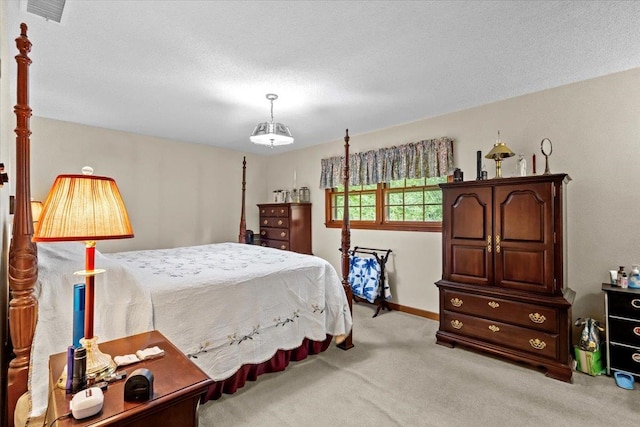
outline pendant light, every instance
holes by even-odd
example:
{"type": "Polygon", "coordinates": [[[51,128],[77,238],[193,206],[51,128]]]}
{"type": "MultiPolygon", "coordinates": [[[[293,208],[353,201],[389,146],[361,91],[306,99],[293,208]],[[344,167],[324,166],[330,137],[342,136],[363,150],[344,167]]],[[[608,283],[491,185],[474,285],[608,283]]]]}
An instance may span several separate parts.
{"type": "Polygon", "coordinates": [[[282,145],[292,144],[295,141],[288,127],[281,123],[275,123],[273,119],[273,101],[279,98],[276,94],[267,94],[266,97],[271,103],[271,122],[262,122],[257,125],[250,137],[250,139],[253,143],[272,147],[282,145]]]}

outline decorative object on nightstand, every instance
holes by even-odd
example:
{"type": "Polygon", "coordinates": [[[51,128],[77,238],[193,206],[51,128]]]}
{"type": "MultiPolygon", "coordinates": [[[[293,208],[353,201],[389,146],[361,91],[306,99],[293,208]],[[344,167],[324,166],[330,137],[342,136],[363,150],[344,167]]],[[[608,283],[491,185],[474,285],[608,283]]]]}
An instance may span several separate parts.
{"type": "Polygon", "coordinates": [[[514,156],[514,153],[506,145],[500,138],[500,131],[498,131],[498,139],[489,153],[484,158],[495,160],[496,164],[496,171],[495,178],[502,178],[501,168],[501,164],[503,159],[508,158],[514,156]]]}
{"type": "Polygon", "coordinates": [[[115,371],[115,365],[110,356],[100,352],[93,329],[94,311],[94,286],[95,275],[105,272],[100,269],[95,269],[95,245],[97,240],[129,238],[134,236],[125,206],[115,181],[110,178],[92,175],[94,169],[84,166],[82,175],[58,175],[44,203],[42,212],[32,241],[41,242],[84,241],[86,246],[85,270],[74,273],[85,277],[85,308],[84,337],[80,342],[87,351],[86,374],[94,374],[98,377],[115,371]]]}

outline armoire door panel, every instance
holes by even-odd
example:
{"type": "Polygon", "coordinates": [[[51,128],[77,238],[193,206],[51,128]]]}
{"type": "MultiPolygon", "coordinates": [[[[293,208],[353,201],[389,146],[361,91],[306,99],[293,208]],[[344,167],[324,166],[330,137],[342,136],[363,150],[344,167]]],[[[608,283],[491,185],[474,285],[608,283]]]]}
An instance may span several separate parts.
{"type": "Polygon", "coordinates": [[[503,241],[515,241],[547,243],[552,236],[553,224],[553,197],[550,185],[545,183],[505,186],[496,186],[494,196],[495,203],[494,218],[494,233],[499,234],[503,241]]]}
{"type": "Polygon", "coordinates": [[[502,262],[498,264],[500,269],[501,282],[501,286],[512,288],[523,289],[530,291],[549,292],[546,285],[548,278],[545,269],[546,262],[544,251],[529,251],[504,249],[502,252],[502,262]]]}
{"type": "MultiPolygon", "coordinates": [[[[483,195],[475,193],[463,193],[458,195],[450,206],[450,211],[451,237],[454,239],[467,239],[484,240],[488,232],[487,227],[489,223],[489,207],[486,200],[483,200],[483,195]]],[[[489,192],[484,198],[491,196],[489,192]]],[[[490,203],[490,197],[488,202],[490,203]]]]}
{"type": "Polygon", "coordinates": [[[489,264],[485,247],[454,245],[451,246],[452,254],[451,276],[447,279],[476,284],[481,284],[486,283],[490,275],[488,270],[489,264]]]}

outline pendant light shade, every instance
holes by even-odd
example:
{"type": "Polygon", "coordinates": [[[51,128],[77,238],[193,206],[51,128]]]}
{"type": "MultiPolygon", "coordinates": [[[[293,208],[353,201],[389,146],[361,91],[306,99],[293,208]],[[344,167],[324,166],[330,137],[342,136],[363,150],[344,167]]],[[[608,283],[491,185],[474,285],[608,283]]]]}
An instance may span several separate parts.
{"type": "Polygon", "coordinates": [[[281,123],[275,123],[273,119],[273,101],[279,97],[275,94],[267,94],[266,97],[271,103],[271,122],[262,122],[257,125],[249,138],[253,143],[272,147],[275,146],[292,144],[295,141],[288,127],[281,123]]]}

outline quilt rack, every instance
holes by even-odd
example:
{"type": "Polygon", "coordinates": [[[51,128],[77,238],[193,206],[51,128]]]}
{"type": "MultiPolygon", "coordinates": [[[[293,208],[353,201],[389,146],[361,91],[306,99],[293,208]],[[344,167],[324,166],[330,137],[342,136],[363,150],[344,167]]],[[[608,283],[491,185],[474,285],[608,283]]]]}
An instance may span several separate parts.
{"type": "MultiPolygon", "coordinates": [[[[354,256],[357,254],[361,254],[372,255],[378,263],[380,267],[380,276],[379,281],[378,294],[374,302],[377,306],[376,313],[371,317],[375,318],[384,307],[390,312],[391,309],[385,297],[385,291],[384,291],[386,283],[385,267],[389,256],[392,251],[391,249],[384,249],[370,248],[355,246],[354,249],[349,250],[348,252],[350,256],[354,256]]],[[[368,301],[358,296],[354,295],[353,299],[357,302],[364,301],[368,301]]],[[[342,248],[338,249],[342,252],[342,248]]]]}

